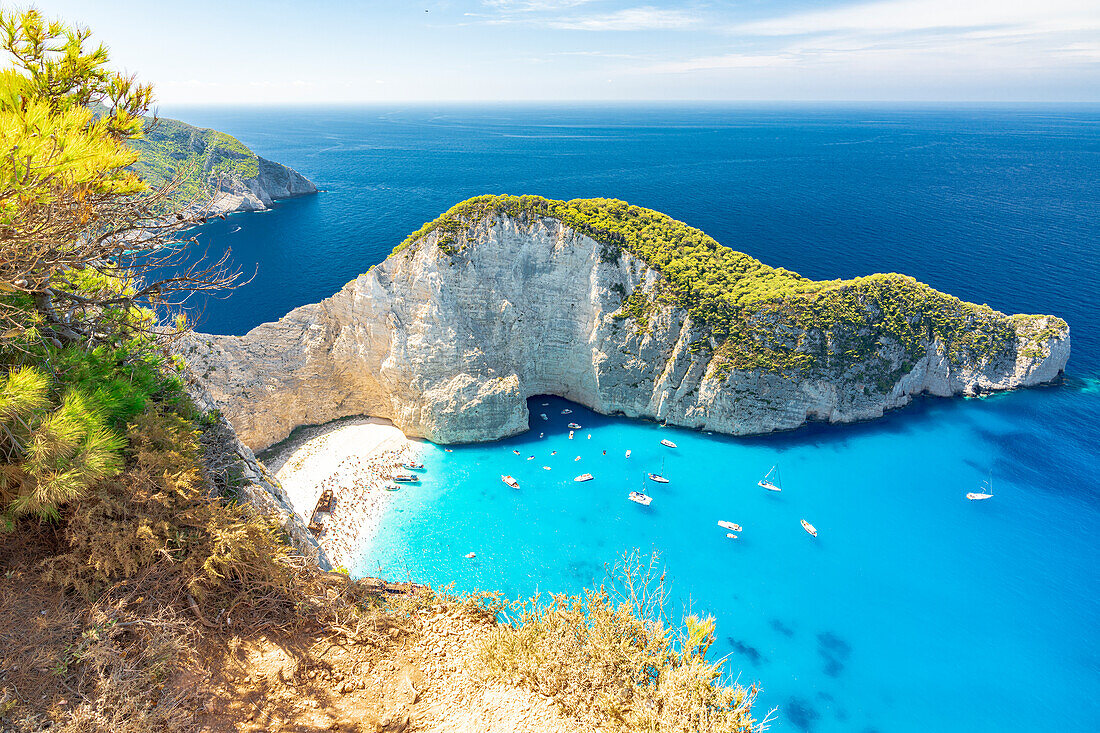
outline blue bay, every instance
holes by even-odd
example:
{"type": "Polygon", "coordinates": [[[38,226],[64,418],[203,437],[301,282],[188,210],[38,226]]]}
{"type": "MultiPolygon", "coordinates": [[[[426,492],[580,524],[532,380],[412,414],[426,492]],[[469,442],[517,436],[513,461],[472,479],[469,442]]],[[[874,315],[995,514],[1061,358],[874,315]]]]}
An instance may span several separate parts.
{"type": "Polygon", "coordinates": [[[269,213],[232,216],[202,229],[203,245],[232,247],[236,261],[259,275],[229,300],[203,303],[200,329],[236,334],[330,294],[388,254],[410,232],[457,201],[479,193],[534,193],[556,198],[607,196],[664,211],[761,260],[815,278],[847,277],[879,271],[903,271],[943,291],[1008,312],[1055,313],[1071,323],[1073,352],[1064,384],[979,399],[922,400],[879,421],[853,426],[818,425],[779,435],[736,440],[596,414],[556,398],[532,398],[532,431],[505,441],[444,449],[424,443],[425,482],[396,494],[356,573],[503,591],[514,597],[579,589],[605,579],[605,566],[630,547],[661,552],[678,606],[718,616],[717,654],[743,682],[760,682],[759,713],[778,705],[781,731],[1092,731],[1100,728],[1100,555],[1095,537],[1100,511],[1100,112],[1095,108],[904,109],[864,107],[407,107],[388,108],[167,110],[173,117],[231,132],[261,155],[297,168],[324,190],[317,196],[284,202],[269,213]],[[755,483],[777,461],[785,491],[768,493],[755,483]],[[984,503],[964,500],[992,472],[996,497],[984,503]],[[647,509],[626,501],[626,493],[645,484],[655,502],[647,509]],[[738,540],[727,539],[719,519],[744,525],[738,540]],[[818,527],[817,541],[802,531],[801,517],[818,527]],[[644,479],[650,470],[671,478],[665,486],[644,479]],[[500,474],[516,475],[522,489],[504,487],[500,474]],[[566,421],[584,425],[569,441],[566,421]]]}

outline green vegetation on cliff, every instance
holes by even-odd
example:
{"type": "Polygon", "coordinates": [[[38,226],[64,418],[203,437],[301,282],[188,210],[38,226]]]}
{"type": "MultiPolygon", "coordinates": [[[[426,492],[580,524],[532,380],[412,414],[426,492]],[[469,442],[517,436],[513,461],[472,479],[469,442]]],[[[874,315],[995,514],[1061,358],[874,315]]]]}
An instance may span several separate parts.
{"type": "Polygon", "coordinates": [[[196,127],[173,119],[162,118],[154,121],[146,119],[144,137],[132,143],[141,156],[132,169],[153,187],[162,186],[172,180],[179,172],[183,178],[172,199],[178,202],[185,202],[209,196],[213,189],[213,183],[221,178],[244,180],[257,177],[259,173],[258,157],[237,139],[225,133],[210,129],[196,127]]]}
{"type": "MultiPolygon", "coordinates": [[[[705,326],[714,342],[717,370],[756,369],[779,373],[859,372],[868,384],[885,391],[923,355],[925,341],[938,338],[953,363],[983,363],[1006,356],[1016,341],[1017,326],[1035,325],[1026,349],[1037,351],[1046,339],[1067,327],[1060,319],[1037,316],[1008,317],[984,305],[969,304],[901,274],[877,274],[846,280],[813,281],[787,269],[771,267],[746,254],[725,247],[701,231],[662,213],[613,199],[552,200],[536,196],[485,195],[465,200],[413,233],[393,251],[397,253],[436,231],[440,248],[451,255],[461,252],[468,228],[485,219],[505,215],[527,222],[539,217],[554,218],[601,243],[601,260],[614,263],[625,249],[664,275],[672,302],[688,311],[694,322],[705,326]]],[[[622,313],[637,320],[644,333],[651,308],[645,297],[627,293],[622,313]]]]}

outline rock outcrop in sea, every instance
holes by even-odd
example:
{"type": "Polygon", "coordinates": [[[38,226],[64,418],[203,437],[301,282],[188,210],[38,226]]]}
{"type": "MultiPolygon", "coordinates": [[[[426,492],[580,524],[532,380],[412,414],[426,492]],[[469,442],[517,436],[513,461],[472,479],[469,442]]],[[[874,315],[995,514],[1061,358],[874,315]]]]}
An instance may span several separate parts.
{"type": "Polygon", "coordinates": [[[442,443],[488,441],[528,430],[527,397],[552,393],[599,411],[740,436],[794,429],[810,421],[851,422],[876,418],[924,393],[946,397],[1049,383],[1062,373],[1070,353],[1069,325],[1054,316],[1011,316],[947,296],[900,274],[818,283],[723,248],[700,232],[654,212],[613,201],[552,202],[532,197],[485,197],[464,203],[419,232],[389,258],[320,303],[303,306],[240,337],[196,334],[182,350],[194,373],[245,444],[257,451],[286,437],[294,427],[358,414],[389,418],[407,434],[442,443]],[[707,267],[684,276],[685,267],[710,258],[725,271],[724,289],[713,289],[707,267]]]}

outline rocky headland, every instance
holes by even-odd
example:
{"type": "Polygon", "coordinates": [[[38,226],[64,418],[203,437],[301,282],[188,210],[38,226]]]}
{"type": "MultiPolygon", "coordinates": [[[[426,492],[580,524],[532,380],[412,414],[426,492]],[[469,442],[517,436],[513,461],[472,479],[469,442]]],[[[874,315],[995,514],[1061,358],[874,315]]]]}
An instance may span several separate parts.
{"type": "Polygon", "coordinates": [[[134,167],[135,172],[156,187],[180,177],[177,188],[172,197],[172,204],[192,208],[201,207],[205,213],[213,215],[270,209],[276,200],[317,193],[316,186],[295,170],[260,157],[234,137],[216,130],[196,127],[174,119],[161,118],[147,121],[145,137],[133,143],[141,151],[141,157],[134,167]]]}
{"type": "Polygon", "coordinates": [[[1070,352],[1069,326],[1049,315],[1009,315],[944,294],[909,277],[893,274],[820,282],[760,263],[663,214],[611,199],[553,201],[535,197],[484,196],[461,203],[411,236],[387,259],[322,302],[297,308],[278,322],[261,325],[242,337],[197,334],[182,350],[195,375],[246,444],[257,451],[286,437],[296,427],[359,414],[390,418],[404,433],[442,443],[487,441],[528,429],[527,397],[552,393],[599,411],[740,436],[793,429],[810,421],[851,422],[876,418],[922,394],[946,396],[1010,389],[1052,382],[1063,372],[1070,352]]]}

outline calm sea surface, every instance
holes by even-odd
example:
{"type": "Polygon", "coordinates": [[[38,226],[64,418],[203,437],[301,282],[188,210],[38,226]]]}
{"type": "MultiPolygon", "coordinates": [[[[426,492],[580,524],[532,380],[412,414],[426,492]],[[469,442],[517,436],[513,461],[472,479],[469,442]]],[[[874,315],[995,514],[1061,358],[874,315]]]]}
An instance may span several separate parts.
{"type": "Polygon", "coordinates": [[[237,334],[331,293],[384,257],[405,235],[461,199],[480,193],[532,193],[557,198],[611,196],[669,213],[762,260],[820,279],[899,270],[952,294],[1008,312],[1056,313],[1072,324],[1073,353],[1064,385],[974,400],[923,400],[880,421],[854,426],[815,426],[774,437],[730,439],[598,415],[555,398],[533,398],[531,432],[507,441],[445,451],[424,443],[425,482],[396,495],[379,533],[354,571],[524,595],[538,591],[574,591],[605,579],[605,566],[629,547],[661,552],[679,605],[718,616],[716,649],[743,682],[761,682],[760,711],[780,707],[778,729],[814,731],[1096,731],[1100,726],[1100,278],[1100,109],[1016,109],[457,107],[380,107],[319,110],[169,109],[164,114],[232,133],[260,154],[297,168],[325,192],[284,203],[270,213],[234,216],[206,227],[201,235],[212,248],[230,245],[236,261],[259,275],[229,300],[206,302],[200,328],[237,334]],[[624,499],[658,471],[672,482],[648,487],[654,503],[645,509],[624,499]],[[755,483],[775,462],[781,466],[784,492],[764,492],[755,483]],[[996,498],[983,503],[964,500],[991,472],[996,498]],[[715,525],[722,518],[745,526],[735,542],[715,525]],[[518,493],[499,482],[503,472],[520,479],[518,493]],[[819,528],[816,542],[798,524],[803,517],[819,528]],[[584,426],[570,442],[565,425],[571,419],[584,426]],[[571,480],[584,471],[596,475],[590,483],[571,480]]]}

